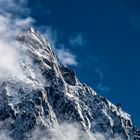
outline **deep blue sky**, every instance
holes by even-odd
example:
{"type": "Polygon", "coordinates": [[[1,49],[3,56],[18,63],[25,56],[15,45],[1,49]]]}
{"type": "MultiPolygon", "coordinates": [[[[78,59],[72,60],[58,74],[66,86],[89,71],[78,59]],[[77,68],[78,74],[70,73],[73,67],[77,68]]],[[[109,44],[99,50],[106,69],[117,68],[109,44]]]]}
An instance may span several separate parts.
{"type": "Polygon", "coordinates": [[[78,76],[81,81],[86,83],[91,86],[99,92],[97,93],[106,97],[114,103],[121,103],[124,110],[131,114],[134,124],[140,127],[140,84],[140,0],[35,0],[33,1],[29,1],[28,5],[31,10],[31,16],[36,19],[36,26],[48,26],[57,31],[57,35],[58,43],[64,43],[65,47],[71,51],[76,57],[78,64],[75,68],[78,76]],[[83,41],[83,45],[78,44],[73,46],[70,45],[68,40],[71,38],[76,37],[79,33],[82,37],[83,41]],[[101,80],[102,75],[102,83],[101,88],[98,87],[101,80]]]}

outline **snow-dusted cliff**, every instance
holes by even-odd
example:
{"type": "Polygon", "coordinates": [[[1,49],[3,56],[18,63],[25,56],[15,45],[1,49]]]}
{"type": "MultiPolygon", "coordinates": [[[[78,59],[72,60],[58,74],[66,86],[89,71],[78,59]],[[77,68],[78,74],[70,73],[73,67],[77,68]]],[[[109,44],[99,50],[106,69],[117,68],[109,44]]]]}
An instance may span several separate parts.
{"type": "Polygon", "coordinates": [[[61,123],[75,124],[84,132],[88,134],[89,132],[93,133],[100,133],[104,135],[108,139],[113,139],[118,136],[125,140],[140,140],[140,131],[135,127],[133,125],[131,121],[131,117],[128,113],[124,112],[120,106],[116,106],[109,101],[104,97],[100,96],[91,88],[85,84],[81,83],[77,78],[75,72],[71,69],[67,67],[60,64],[58,60],[47,39],[42,36],[31,28],[32,29],[24,31],[16,38],[20,43],[24,49],[24,51],[28,57],[28,59],[32,61],[31,63],[26,63],[30,61],[19,60],[21,68],[24,73],[25,77],[20,79],[15,77],[7,79],[2,79],[0,82],[0,130],[5,131],[15,140],[20,140],[30,138],[33,130],[37,127],[41,130],[46,132],[50,137],[54,134],[62,133],[59,128],[61,123]]]}

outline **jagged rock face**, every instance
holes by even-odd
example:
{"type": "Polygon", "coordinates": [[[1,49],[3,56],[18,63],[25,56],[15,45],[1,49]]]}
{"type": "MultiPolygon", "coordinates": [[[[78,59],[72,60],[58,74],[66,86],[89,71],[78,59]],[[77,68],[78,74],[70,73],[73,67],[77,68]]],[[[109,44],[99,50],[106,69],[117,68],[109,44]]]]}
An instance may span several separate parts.
{"type": "Polygon", "coordinates": [[[106,137],[110,136],[110,139],[118,135],[127,140],[140,140],[140,133],[138,129],[133,126],[130,115],[123,111],[120,106],[115,106],[104,97],[97,95],[96,92],[85,84],[80,83],[76,76],[75,72],[71,69],[67,67],[60,64],[50,45],[46,39],[38,33],[36,33],[33,29],[31,30],[25,31],[18,36],[17,40],[23,44],[26,48],[27,53],[32,60],[34,65],[28,65],[21,61],[21,66],[24,71],[26,76],[26,80],[10,79],[6,81],[0,81],[0,119],[3,123],[0,125],[0,129],[9,130],[10,134],[15,140],[19,140],[26,139],[35,127],[39,127],[46,130],[48,134],[52,133],[56,133],[59,129],[59,124],[63,122],[73,123],[77,123],[86,132],[90,131],[93,133],[97,132],[106,133],[106,137]],[[42,77],[38,79],[38,75],[38,71],[42,77]],[[36,72],[36,67],[40,69],[36,72]]]}

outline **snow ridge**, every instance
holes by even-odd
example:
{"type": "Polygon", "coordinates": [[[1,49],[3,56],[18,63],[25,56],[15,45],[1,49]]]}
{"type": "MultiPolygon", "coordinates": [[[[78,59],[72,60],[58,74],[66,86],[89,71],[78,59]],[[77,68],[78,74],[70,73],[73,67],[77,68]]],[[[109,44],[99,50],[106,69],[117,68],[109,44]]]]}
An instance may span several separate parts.
{"type": "Polygon", "coordinates": [[[23,70],[26,76],[26,79],[16,79],[2,80],[0,83],[0,121],[5,122],[0,125],[0,130],[8,130],[11,137],[15,140],[27,140],[36,126],[43,130],[45,129],[49,135],[61,133],[59,129],[59,125],[64,122],[77,124],[82,130],[88,134],[88,132],[95,133],[103,133],[108,140],[108,138],[112,139],[117,135],[121,136],[125,140],[140,140],[140,130],[133,126],[130,115],[122,110],[122,108],[113,104],[104,97],[100,96],[90,87],[85,84],[81,83],[76,76],[75,72],[73,70],[66,66],[61,65],[49,43],[47,39],[42,36],[42,35],[32,28],[31,28],[20,33],[17,39],[24,47],[25,51],[30,59],[31,59],[33,64],[28,64],[21,60],[20,63],[23,70]]]}

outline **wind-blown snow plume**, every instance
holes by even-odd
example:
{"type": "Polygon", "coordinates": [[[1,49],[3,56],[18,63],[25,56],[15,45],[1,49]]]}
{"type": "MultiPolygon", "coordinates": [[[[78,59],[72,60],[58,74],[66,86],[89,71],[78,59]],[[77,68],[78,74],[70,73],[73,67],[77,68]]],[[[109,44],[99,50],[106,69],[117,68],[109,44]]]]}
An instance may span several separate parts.
{"type": "Polygon", "coordinates": [[[63,48],[64,49],[58,49],[56,50],[58,58],[63,65],[77,65],[76,59],[75,55],[72,54],[68,51],[63,48]]]}
{"type": "Polygon", "coordinates": [[[21,9],[19,10],[24,12],[25,8],[23,10],[22,5],[24,5],[26,1],[20,0],[17,5],[16,1],[12,0],[0,0],[0,58],[1,56],[0,65],[0,78],[7,78],[14,77],[23,78],[24,75],[21,69],[21,67],[19,61],[23,59],[24,59],[24,57],[21,52],[22,50],[22,45],[18,42],[16,40],[16,36],[24,27],[28,27],[33,21],[33,19],[29,17],[24,19],[18,17],[12,14],[18,11],[15,10],[21,9]]]}
{"type": "MultiPolygon", "coordinates": [[[[45,26],[40,26],[39,28],[40,30],[49,41],[54,51],[57,55],[58,58],[61,63],[61,64],[66,65],[71,65],[76,66],[78,63],[76,59],[76,55],[75,55],[72,53],[71,52],[68,48],[67,50],[65,44],[60,44],[58,40],[59,40],[59,36],[57,30],[53,30],[51,27],[45,26]],[[59,48],[57,47],[58,45],[59,47],[59,48]]],[[[68,46],[72,47],[73,45],[74,47],[78,45],[79,46],[80,44],[80,46],[84,45],[84,42],[81,34],[77,34],[79,35],[74,38],[71,38],[68,43],[70,44],[68,46]]]]}

